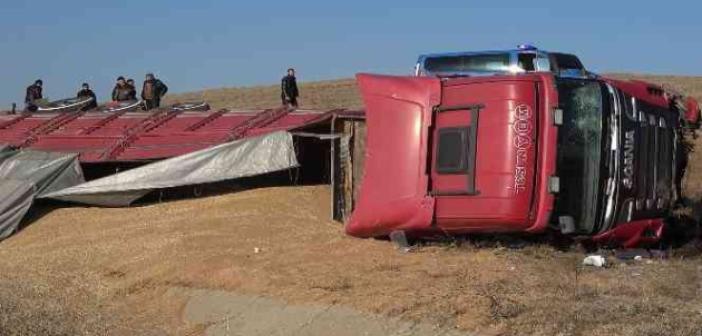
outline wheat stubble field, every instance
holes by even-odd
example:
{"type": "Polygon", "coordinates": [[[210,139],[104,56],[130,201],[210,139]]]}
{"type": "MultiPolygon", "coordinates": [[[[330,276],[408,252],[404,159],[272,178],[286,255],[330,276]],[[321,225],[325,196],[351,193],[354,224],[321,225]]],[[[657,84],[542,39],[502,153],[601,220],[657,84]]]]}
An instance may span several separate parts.
{"type": "MultiPolygon", "coordinates": [[[[617,262],[605,269],[579,267],[584,254],[576,248],[562,250],[543,242],[532,242],[518,249],[502,241],[427,244],[406,255],[386,241],[353,239],[344,235],[341,224],[330,220],[329,205],[330,189],[326,186],[256,188],[222,195],[117,209],[44,205],[38,218],[18,234],[0,244],[0,335],[205,335],[209,325],[190,321],[183,315],[191,290],[213,290],[280,300],[292,306],[308,304],[345,307],[361,313],[429,324],[479,335],[702,335],[702,255],[691,247],[674,250],[669,259],[625,263],[617,262]]],[[[278,86],[222,89],[169,96],[170,102],[205,98],[214,108],[265,108],[278,105],[278,86]]],[[[321,109],[362,106],[353,79],[301,84],[302,107],[321,109]]],[[[702,99],[702,77],[639,76],[622,74],[617,77],[640,78],[667,85],[702,99]]],[[[702,158],[696,151],[691,158],[690,174],[685,183],[687,196],[698,198],[702,195],[702,158]]]]}

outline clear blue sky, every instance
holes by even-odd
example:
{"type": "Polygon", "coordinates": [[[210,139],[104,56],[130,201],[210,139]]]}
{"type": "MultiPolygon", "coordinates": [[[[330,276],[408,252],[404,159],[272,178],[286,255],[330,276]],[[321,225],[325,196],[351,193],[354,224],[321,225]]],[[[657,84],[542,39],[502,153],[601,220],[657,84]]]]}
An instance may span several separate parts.
{"type": "Polygon", "coordinates": [[[25,87],[38,78],[44,79],[46,96],[55,99],[73,95],[83,81],[90,82],[101,100],[106,100],[117,75],[133,77],[140,83],[145,72],[154,72],[168,84],[173,92],[228,86],[242,86],[277,83],[287,67],[295,66],[302,81],[348,77],[357,72],[410,73],[417,54],[427,52],[513,48],[517,43],[530,42],[545,49],[578,53],[589,68],[596,71],[629,71],[664,74],[702,74],[702,1],[645,1],[456,1],[382,1],[378,0],[330,1],[198,1],[132,0],[110,1],[2,0],[0,9],[0,109],[14,101],[22,103],[25,87]]]}

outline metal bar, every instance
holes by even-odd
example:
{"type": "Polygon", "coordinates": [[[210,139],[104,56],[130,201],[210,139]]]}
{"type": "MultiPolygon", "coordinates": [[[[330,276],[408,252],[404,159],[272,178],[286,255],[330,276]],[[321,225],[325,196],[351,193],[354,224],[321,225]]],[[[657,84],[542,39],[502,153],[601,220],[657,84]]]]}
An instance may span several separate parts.
{"type": "Polygon", "coordinates": [[[275,109],[268,109],[248,119],[243,123],[239,125],[232,130],[230,134],[229,140],[233,140],[238,139],[245,136],[246,133],[252,129],[256,128],[260,128],[270,124],[281,118],[286,115],[291,111],[286,107],[282,107],[275,109]]]}
{"type": "Polygon", "coordinates": [[[468,160],[469,160],[467,172],[467,192],[472,195],[476,195],[480,193],[476,189],[475,183],[476,175],[475,169],[476,169],[478,131],[479,115],[480,108],[470,109],[471,119],[471,125],[468,136],[469,136],[468,153],[468,160]]]}
{"type": "Polygon", "coordinates": [[[179,110],[172,110],[167,112],[161,111],[156,112],[135,126],[125,131],[124,137],[101,154],[100,159],[103,161],[114,159],[133,143],[142,134],[148,132],[162,125],[182,112],[179,110]]]}
{"type": "Polygon", "coordinates": [[[458,190],[454,191],[431,191],[430,194],[432,196],[475,196],[480,195],[480,191],[473,191],[458,190]]]}
{"type": "Polygon", "coordinates": [[[33,133],[40,133],[42,130],[59,121],[65,117],[67,113],[61,113],[43,122],[29,130],[28,133],[32,134],[33,133]]]}
{"type": "Polygon", "coordinates": [[[436,107],[435,111],[440,113],[443,112],[455,111],[468,110],[480,110],[485,108],[485,104],[470,104],[466,105],[446,106],[440,106],[436,107]]]}
{"type": "Polygon", "coordinates": [[[196,123],[186,128],[185,131],[194,131],[217,119],[229,111],[226,109],[222,109],[213,113],[212,113],[205,118],[204,118],[196,123]]]}
{"type": "Polygon", "coordinates": [[[104,118],[95,124],[81,131],[79,134],[84,135],[88,135],[105,126],[112,121],[127,113],[127,110],[123,110],[114,113],[109,116],[105,118],[104,118]]]}
{"type": "Polygon", "coordinates": [[[30,146],[37,141],[40,136],[49,134],[64,125],[78,118],[83,115],[86,111],[80,111],[76,112],[71,112],[63,113],[59,115],[36,127],[29,132],[30,134],[20,146],[21,147],[26,147],[30,146]]]}
{"type": "Polygon", "coordinates": [[[13,125],[18,123],[23,120],[31,116],[31,113],[24,113],[12,119],[0,124],[0,130],[9,128],[13,125]]]}

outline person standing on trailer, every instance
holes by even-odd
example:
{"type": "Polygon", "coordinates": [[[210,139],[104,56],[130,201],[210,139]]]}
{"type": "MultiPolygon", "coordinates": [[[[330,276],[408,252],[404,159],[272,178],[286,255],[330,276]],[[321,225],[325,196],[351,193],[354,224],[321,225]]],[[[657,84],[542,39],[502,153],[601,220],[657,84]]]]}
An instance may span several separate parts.
{"type": "Polygon", "coordinates": [[[127,80],[127,84],[129,85],[131,89],[129,94],[130,100],[136,101],[137,99],[137,95],[135,83],[134,79],[131,79],[131,78],[127,80]]]}
{"type": "Polygon", "coordinates": [[[112,92],[112,100],[118,102],[136,100],[130,98],[130,93],[133,88],[130,88],[123,76],[119,76],[117,79],[117,82],[112,92]]]}
{"type": "Polygon", "coordinates": [[[158,79],[151,73],[146,75],[143,85],[141,96],[144,102],[145,110],[149,110],[160,106],[160,102],[162,98],[167,92],[168,88],[162,81],[158,79]]]}
{"type": "Polygon", "coordinates": [[[31,85],[26,89],[26,93],[25,100],[26,110],[33,112],[38,110],[37,101],[43,99],[43,82],[40,78],[31,85]]]}
{"type": "Polygon", "coordinates": [[[292,67],[287,70],[287,75],[282,79],[281,84],[281,94],[282,104],[287,107],[297,108],[298,106],[297,98],[299,97],[299,93],[298,88],[296,82],[295,71],[292,67]]]}
{"type": "Polygon", "coordinates": [[[92,98],[92,101],[82,108],[81,110],[84,111],[93,110],[91,109],[97,108],[98,104],[97,103],[97,99],[95,94],[90,88],[88,83],[83,83],[82,86],[81,90],[77,92],[77,98],[92,98]]]}

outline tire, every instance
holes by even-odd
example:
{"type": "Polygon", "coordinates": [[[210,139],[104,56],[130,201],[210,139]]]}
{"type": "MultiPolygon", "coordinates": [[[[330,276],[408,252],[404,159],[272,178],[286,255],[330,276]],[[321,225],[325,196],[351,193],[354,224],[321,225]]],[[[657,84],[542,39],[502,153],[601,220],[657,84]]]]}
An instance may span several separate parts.
{"type": "Polygon", "coordinates": [[[93,98],[89,97],[83,98],[69,98],[51,102],[43,106],[38,106],[36,113],[57,113],[77,111],[81,109],[93,101],[93,98]]]}
{"type": "Polygon", "coordinates": [[[105,113],[110,113],[126,111],[135,111],[139,109],[143,105],[143,101],[139,100],[134,101],[129,101],[113,102],[106,104],[99,108],[99,111],[105,113]]]}
{"type": "Polygon", "coordinates": [[[210,110],[210,108],[209,104],[203,101],[201,102],[195,102],[181,103],[175,104],[170,107],[172,110],[183,111],[206,111],[210,110]]]}

